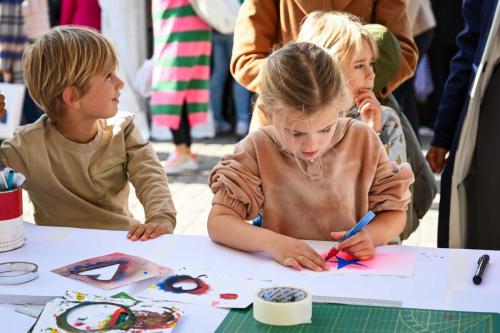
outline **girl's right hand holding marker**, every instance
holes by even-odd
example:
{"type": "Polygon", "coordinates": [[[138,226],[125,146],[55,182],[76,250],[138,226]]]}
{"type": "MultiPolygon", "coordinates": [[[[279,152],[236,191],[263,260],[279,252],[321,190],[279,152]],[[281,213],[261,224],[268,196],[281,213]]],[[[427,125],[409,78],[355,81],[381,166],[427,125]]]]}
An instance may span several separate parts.
{"type": "Polygon", "coordinates": [[[330,232],[333,239],[340,242],[337,246],[337,250],[345,252],[354,257],[360,260],[367,260],[372,258],[375,254],[375,246],[373,241],[368,231],[366,230],[362,230],[346,240],[342,241],[341,242],[342,238],[346,232],[330,232]]]}
{"type": "Polygon", "coordinates": [[[328,270],[328,267],[321,256],[306,243],[304,241],[287,236],[277,234],[270,246],[269,253],[278,263],[295,269],[300,270],[304,267],[316,271],[323,271],[328,270]]]}

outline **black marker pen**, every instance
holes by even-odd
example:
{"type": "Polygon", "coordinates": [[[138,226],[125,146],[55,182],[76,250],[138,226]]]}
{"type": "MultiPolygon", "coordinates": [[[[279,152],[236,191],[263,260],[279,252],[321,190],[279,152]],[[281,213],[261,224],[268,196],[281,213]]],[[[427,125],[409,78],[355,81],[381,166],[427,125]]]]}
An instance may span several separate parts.
{"type": "Polygon", "coordinates": [[[482,278],[485,270],[490,258],[489,255],[485,254],[481,256],[478,261],[478,266],[475,274],[473,278],[473,283],[477,285],[481,283],[482,282],[482,278]]]}

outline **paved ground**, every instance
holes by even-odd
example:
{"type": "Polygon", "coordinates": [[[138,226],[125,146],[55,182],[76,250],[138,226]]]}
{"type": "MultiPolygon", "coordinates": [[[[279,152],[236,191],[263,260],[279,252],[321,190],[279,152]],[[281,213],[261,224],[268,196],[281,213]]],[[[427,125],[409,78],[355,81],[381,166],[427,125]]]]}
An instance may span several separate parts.
{"type": "MultiPolygon", "coordinates": [[[[235,138],[227,136],[220,138],[205,140],[199,140],[193,145],[193,149],[198,156],[201,168],[198,172],[188,175],[169,176],[170,187],[178,214],[175,234],[206,234],[206,223],[211,204],[212,194],[207,185],[207,177],[210,170],[217,162],[221,155],[232,152],[235,138]]],[[[437,222],[439,193],[431,209],[424,218],[416,232],[403,244],[431,247],[436,247],[437,241],[437,222]]],[[[144,213],[141,205],[132,191],[129,198],[129,204],[134,215],[140,220],[144,220],[144,213]]],[[[173,143],[154,143],[153,144],[161,159],[165,159],[174,149],[173,143]]],[[[33,221],[33,208],[26,195],[24,195],[24,218],[28,221],[33,221]]],[[[428,147],[429,137],[425,135],[422,139],[424,149],[428,147]]]]}

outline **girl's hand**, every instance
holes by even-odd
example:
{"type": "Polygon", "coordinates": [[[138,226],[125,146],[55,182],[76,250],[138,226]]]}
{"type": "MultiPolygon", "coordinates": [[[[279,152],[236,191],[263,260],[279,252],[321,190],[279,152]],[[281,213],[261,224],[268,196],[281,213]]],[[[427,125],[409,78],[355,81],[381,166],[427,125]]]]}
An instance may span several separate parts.
{"type": "Polygon", "coordinates": [[[161,235],[169,233],[170,231],[167,224],[159,223],[148,223],[146,224],[141,224],[133,225],[130,229],[127,235],[127,238],[133,241],[141,240],[144,241],[149,239],[153,239],[158,237],[161,235]]]}
{"type": "Polygon", "coordinates": [[[366,123],[378,134],[382,129],[382,113],[381,106],[374,94],[372,90],[364,89],[353,99],[361,115],[361,120],[366,123]]]}
{"type": "Polygon", "coordinates": [[[303,241],[291,237],[280,235],[273,240],[273,241],[269,251],[270,255],[279,263],[285,266],[292,267],[293,269],[300,270],[304,267],[316,271],[324,271],[328,269],[328,267],[321,256],[303,241]]]}
{"type": "MultiPolygon", "coordinates": [[[[362,230],[353,236],[346,240],[341,242],[337,245],[337,249],[341,251],[345,252],[354,257],[360,260],[367,260],[372,258],[375,254],[375,247],[372,239],[369,233],[365,230],[362,230]]],[[[346,232],[331,232],[332,238],[337,241],[340,241],[346,232]]]]}

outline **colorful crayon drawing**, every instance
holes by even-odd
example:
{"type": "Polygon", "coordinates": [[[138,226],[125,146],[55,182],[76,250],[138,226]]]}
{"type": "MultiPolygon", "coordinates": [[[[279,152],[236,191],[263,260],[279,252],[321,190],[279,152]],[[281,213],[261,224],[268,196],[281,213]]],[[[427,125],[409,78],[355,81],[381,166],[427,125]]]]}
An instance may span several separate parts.
{"type": "Polygon", "coordinates": [[[90,331],[109,332],[171,332],[183,313],[178,304],[163,302],[154,302],[141,301],[130,298],[108,298],[67,291],[65,296],[48,302],[34,328],[32,332],[85,332],[90,331]]]}
{"type": "MultiPolygon", "coordinates": [[[[334,257],[330,258],[327,262],[330,270],[326,274],[343,275],[358,275],[401,276],[401,277],[414,275],[413,274],[416,263],[416,255],[412,253],[381,253],[377,252],[375,256],[370,260],[360,261],[350,256],[344,252],[340,252],[334,257]]],[[[327,252],[321,254],[324,259],[327,253],[327,252]]]]}
{"type": "Polygon", "coordinates": [[[257,280],[230,277],[217,275],[217,274],[181,271],[176,272],[159,281],[155,284],[149,287],[141,296],[155,300],[164,300],[226,308],[245,308],[253,302],[254,295],[258,289],[269,285],[269,282],[257,280]]]}
{"type": "Polygon", "coordinates": [[[80,280],[100,288],[107,289],[111,289],[119,287],[135,282],[161,275],[169,274],[172,270],[167,267],[161,266],[139,257],[116,252],[108,255],[83,260],[76,263],[52,270],[52,272],[74,279],[80,280]]]}

